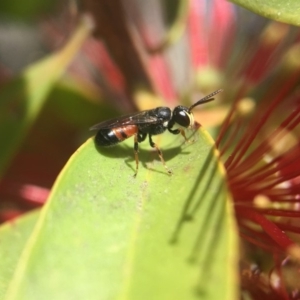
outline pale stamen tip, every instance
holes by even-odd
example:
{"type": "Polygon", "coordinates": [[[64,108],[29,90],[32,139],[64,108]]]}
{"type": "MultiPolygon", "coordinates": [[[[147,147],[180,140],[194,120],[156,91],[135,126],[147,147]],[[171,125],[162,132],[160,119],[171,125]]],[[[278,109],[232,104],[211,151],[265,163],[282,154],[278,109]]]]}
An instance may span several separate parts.
{"type": "Polygon", "coordinates": [[[300,246],[296,244],[293,244],[287,248],[287,252],[291,257],[291,259],[296,260],[294,261],[300,262],[300,246]]]}

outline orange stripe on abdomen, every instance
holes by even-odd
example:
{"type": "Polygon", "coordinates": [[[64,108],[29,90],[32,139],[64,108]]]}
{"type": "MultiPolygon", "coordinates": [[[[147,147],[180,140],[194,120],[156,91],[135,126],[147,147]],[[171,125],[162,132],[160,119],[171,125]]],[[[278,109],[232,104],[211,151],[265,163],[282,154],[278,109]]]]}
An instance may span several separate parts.
{"type": "Polygon", "coordinates": [[[126,125],[128,126],[124,126],[112,129],[115,135],[118,139],[120,141],[122,141],[132,136],[136,133],[138,132],[138,127],[135,125],[126,125]]]}

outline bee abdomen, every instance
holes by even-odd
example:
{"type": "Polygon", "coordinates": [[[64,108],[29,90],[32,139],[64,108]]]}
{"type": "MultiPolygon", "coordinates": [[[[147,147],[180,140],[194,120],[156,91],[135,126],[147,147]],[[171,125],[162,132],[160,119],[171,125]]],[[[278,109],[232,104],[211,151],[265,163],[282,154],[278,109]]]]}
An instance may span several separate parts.
{"type": "Polygon", "coordinates": [[[102,129],[98,131],[95,137],[95,141],[98,146],[105,147],[112,146],[132,136],[136,133],[138,132],[138,127],[135,125],[129,125],[127,126],[120,127],[114,128],[102,129]]]}

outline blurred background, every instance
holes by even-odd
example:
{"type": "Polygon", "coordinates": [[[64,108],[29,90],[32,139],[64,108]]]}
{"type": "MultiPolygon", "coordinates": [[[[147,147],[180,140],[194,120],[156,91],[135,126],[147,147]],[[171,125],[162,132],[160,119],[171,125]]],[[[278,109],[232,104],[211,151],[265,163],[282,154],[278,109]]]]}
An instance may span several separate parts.
{"type": "MultiPolygon", "coordinates": [[[[47,72],[38,70],[39,63],[63,47],[68,41],[78,22],[77,5],[71,1],[46,1],[32,0],[25,3],[17,1],[1,1],[0,6],[0,89],[1,93],[0,118],[0,141],[1,145],[0,154],[4,161],[1,166],[0,197],[0,221],[2,222],[12,218],[27,210],[43,204],[56,177],[70,156],[91,134],[88,129],[93,124],[99,122],[101,117],[116,114],[116,110],[108,102],[105,107],[101,106],[101,95],[99,85],[89,77],[86,66],[89,64],[80,51],[82,45],[77,45],[77,53],[72,59],[74,63],[64,68],[64,76],[55,82],[51,83],[51,88],[37,100],[29,93],[24,93],[20,87],[20,80],[27,80],[33,84],[33,90],[38,91],[43,83],[34,78],[29,80],[27,71],[31,69],[36,70],[38,79],[49,81],[47,72]],[[25,114],[18,112],[19,108],[14,99],[19,99],[26,103],[43,101],[41,106],[30,120],[24,121],[25,114]],[[4,149],[7,144],[9,149],[4,149]]],[[[48,67],[49,73],[53,71],[48,67]]]]}

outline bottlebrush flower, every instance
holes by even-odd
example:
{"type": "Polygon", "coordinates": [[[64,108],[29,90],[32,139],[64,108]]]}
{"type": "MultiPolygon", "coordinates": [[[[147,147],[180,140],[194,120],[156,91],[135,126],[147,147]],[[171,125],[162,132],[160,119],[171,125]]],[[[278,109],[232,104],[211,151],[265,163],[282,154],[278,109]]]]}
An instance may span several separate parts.
{"type": "MultiPolygon", "coordinates": [[[[252,263],[247,267],[242,269],[242,282],[254,297],[254,299],[278,299],[299,299],[299,285],[287,280],[283,274],[288,264],[290,269],[295,267],[300,258],[299,235],[300,231],[299,190],[300,169],[299,158],[300,144],[298,135],[299,131],[300,111],[299,95],[291,89],[286,96],[274,88],[269,91],[279,94],[270,101],[263,99],[247,117],[239,115],[238,105],[245,101],[241,98],[236,102],[223,126],[217,142],[226,166],[229,187],[234,200],[236,216],[245,253],[244,260],[252,263]],[[267,269],[270,273],[269,280],[264,279],[267,269]]],[[[293,270],[295,276],[300,276],[293,270]]]]}

